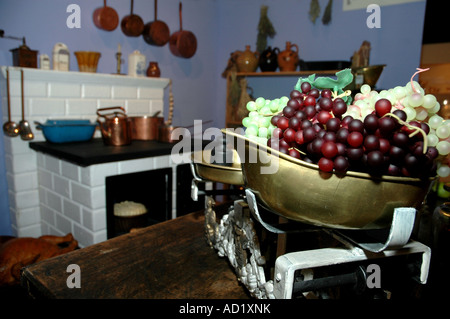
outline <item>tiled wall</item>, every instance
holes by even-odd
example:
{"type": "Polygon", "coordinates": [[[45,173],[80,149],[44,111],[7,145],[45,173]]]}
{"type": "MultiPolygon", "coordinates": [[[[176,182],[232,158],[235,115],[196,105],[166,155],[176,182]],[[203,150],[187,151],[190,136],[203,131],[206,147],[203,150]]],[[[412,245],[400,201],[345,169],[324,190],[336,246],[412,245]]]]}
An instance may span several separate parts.
{"type": "MultiPolygon", "coordinates": [[[[25,118],[31,125],[35,137],[33,141],[44,141],[44,136],[35,127],[34,121],[44,122],[48,119],[81,118],[95,121],[97,117],[96,112],[98,108],[112,106],[123,106],[129,116],[153,114],[158,111],[163,112],[165,91],[170,79],[158,78],[139,78],[117,75],[54,71],[24,68],[24,98],[25,118]]],[[[60,229],[54,227],[57,221],[62,225],[68,225],[64,222],[65,212],[73,212],[72,202],[62,200],[54,205],[61,205],[60,215],[55,215],[60,206],[53,207],[55,217],[42,223],[43,217],[50,214],[48,205],[57,193],[41,192],[39,186],[49,182],[49,174],[55,170],[60,170],[62,174],[68,174],[70,165],[47,156],[44,158],[29,148],[27,141],[23,141],[19,136],[11,138],[3,135],[4,140],[10,210],[13,230],[16,236],[28,236],[35,237],[45,234],[61,235],[68,231],[66,226],[60,229]],[[44,205],[39,203],[44,197],[48,203],[44,205]]],[[[85,215],[86,224],[80,224],[80,236],[82,230],[87,233],[85,243],[90,244],[106,238],[106,231],[98,220],[102,208],[94,205],[91,213],[85,215]]],[[[22,119],[21,100],[20,68],[8,66],[10,73],[10,97],[12,120],[18,122],[22,119]]],[[[3,124],[7,119],[6,67],[2,66],[0,70],[0,84],[2,116],[3,124]]],[[[65,180],[66,176],[57,179],[53,174],[52,183],[63,186],[72,185],[65,180]]],[[[80,170],[79,184],[74,184],[72,191],[80,189],[81,181],[88,175],[80,170]]],[[[83,206],[78,213],[82,216],[85,211],[83,206]]],[[[57,187],[58,191],[67,192],[67,189],[57,187]]],[[[101,192],[100,188],[93,187],[95,192],[101,192]]],[[[96,131],[95,137],[100,137],[100,132],[96,131]]]]}

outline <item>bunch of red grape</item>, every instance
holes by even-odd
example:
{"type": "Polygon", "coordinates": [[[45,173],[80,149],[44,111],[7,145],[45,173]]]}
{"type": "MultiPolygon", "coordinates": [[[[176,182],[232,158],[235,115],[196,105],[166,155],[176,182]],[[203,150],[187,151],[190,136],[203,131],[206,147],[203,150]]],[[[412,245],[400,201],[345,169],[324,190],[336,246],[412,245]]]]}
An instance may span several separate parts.
{"type": "Polygon", "coordinates": [[[333,93],[328,89],[319,90],[313,87],[307,82],[302,82],[301,91],[293,90],[290,94],[290,98],[281,113],[273,116],[270,122],[276,127],[267,142],[268,146],[296,158],[312,163],[318,164],[320,171],[343,173],[349,170],[364,172],[377,176],[386,175],[416,177],[428,177],[435,174],[436,168],[435,160],[438,155],[437,148],[424,146],[424,139],[429,131],[428,124],[416,121],[406,122],[406,114],[401,110],[396,110],[391,114],[392,103],[387,99],[379,99],[376,103],[374,112],[366,116],[364,120],[356,119],[351,116],[342,116],[347,110],[347,104],[340,98],[333,97],[333,93]]]}

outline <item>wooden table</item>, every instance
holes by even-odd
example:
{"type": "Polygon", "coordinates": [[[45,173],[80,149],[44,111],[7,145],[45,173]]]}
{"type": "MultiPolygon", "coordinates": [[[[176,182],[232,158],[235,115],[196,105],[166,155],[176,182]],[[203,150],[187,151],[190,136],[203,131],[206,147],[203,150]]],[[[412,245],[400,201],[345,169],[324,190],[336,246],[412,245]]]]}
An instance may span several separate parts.
{"type": "MultiPolygon", "coordinates": [[[[129,299],[133,298],[186,299],[232,299],[249,298],[246,288],[239,283],[226,257],[222,259],[207,243],[204,233],[204,212],[200,211],[158,224],[56,257],[34,264],[24,268],[21,281],[33,298],[84,298],[88,299],[105,298],[114,298],[129,299]],[[67,272],[67,267],[72,264],[79,265],[81,288],[69,288],[66,281],[73,271],[67,272]]],[[[215,211],[220,216],[219,205],[215,211]]]]}

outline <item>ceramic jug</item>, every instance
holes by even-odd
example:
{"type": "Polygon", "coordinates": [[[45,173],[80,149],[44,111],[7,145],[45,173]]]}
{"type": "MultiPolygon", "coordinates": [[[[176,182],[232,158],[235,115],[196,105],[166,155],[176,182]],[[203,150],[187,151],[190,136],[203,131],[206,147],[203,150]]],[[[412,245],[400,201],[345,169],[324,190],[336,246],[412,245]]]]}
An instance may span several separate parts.
{"type": "Polygon", "coordinates": [[[259,53],[257,52],[252,52],[250,48],[250,45],[246,45],[246,47],[245,51],[237,51],[237,58],[236,60],[238,72],[253,72],[257,70],[259,59],[259,53]]]}
{"type": "Polygon", "coordinates": [[[277,60],[279,52],[280,52],[278,46],[273,49],[269,45],[268,48],[261,53],[259,60],[259,66],[262,72],[271,72],[275,71],[278,67],[278,62],[277,60]]]}
{"type": "Polygon", "coordinates": [[[146,73],[148,77],[160,77],[160,70],[159,66],[157,62],[152,61],[148,63],[150,64],[149,65],[147,69],[146,73]]]}
{"type": "Polygon", "coordinates": [[[293,44],[289,41],[287,41],[285,50],[279,53],[278,56],[277,60],[280,71],[295,71],[297,68],[299,61],[298,50],[298,46],[295,44],[293,44]]]}

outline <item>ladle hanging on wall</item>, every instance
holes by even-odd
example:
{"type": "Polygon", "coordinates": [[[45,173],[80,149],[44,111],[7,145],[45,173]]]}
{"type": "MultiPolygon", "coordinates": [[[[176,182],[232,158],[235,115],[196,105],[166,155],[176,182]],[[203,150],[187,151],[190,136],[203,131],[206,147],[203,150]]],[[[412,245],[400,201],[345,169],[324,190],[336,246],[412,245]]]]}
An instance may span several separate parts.
{"type": "Polygon", "coordinates": [[[21,94],[22,114],[22,119],[19,123],[19,133],[21,137],[22,140],[31,140],[34,138],[34,134],[32,132],[31,127],[28,121],[25,120],[25,116],[24,97],[24,80],[23,69],[21,69],[21,94]]]}
{"type": "Polygon", "coordinates": [[[3,128],[4,134],[10,137],[15,137],[19,135],[19,126],[16,122],[12,121],[11,120],[10,96],[10,83],[9,74],[9,70],[7,67],[6,71],[6,75],[7,81],[6,86],[7,84],[7,97],[8,117],[8,121],[4,123],[3,128]]]}

